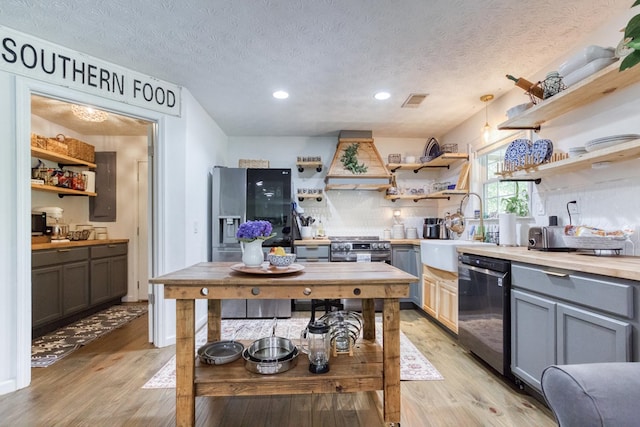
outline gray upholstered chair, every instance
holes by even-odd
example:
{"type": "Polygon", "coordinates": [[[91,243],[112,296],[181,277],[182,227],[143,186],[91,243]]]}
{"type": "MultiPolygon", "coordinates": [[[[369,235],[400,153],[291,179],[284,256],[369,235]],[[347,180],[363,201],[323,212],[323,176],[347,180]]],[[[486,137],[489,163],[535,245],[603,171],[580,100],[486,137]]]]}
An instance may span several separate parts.
{"type": "Polygon", "coordinates": [[[596,363],[592,364],[554,365],[547,367],[543,372],[541,379],[543,394],[560,427],[635,427],[640,426],[640,363],[596,363]]]}

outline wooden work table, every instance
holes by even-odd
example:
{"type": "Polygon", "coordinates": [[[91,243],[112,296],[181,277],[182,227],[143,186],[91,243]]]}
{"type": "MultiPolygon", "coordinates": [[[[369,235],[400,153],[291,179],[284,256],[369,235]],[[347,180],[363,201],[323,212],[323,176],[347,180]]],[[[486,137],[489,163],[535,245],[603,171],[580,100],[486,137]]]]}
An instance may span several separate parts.
{"type": "Polygon", "coordinates": [[[232,263],[215,262],[199,264],[171,273],[151,279],[151,283],[164,285],[165,299],[176,299],[176,426],[195,426],[195,396],[223,396],[336,393],[383,390],[384,422],[390,424],[400,423],[400,340],[399,299],[409,296],[409,283],[416,282],[417,278],[385,263],[306,263],[302,271],[279,275],[247,274],[231,270],[232,263]],[[354,356],[341,355],[331,359],[331,370],[325,374],[310,374],[305,360],[289,371],[273,375],[263,375],[252,373],[245,369],[243,359],[221,366],[200,365],[195,358],[195,299],[209,299],[208,341],[219,340],[221,328],[220,315],[220,299],[283,299],[312,298],[316,299],[357,298],[363,300],[363,342],[355,347],[354,356]],[[374,301],[377,297],[383,299],[383,349],[375,343],[375,320],[374,301]]]}

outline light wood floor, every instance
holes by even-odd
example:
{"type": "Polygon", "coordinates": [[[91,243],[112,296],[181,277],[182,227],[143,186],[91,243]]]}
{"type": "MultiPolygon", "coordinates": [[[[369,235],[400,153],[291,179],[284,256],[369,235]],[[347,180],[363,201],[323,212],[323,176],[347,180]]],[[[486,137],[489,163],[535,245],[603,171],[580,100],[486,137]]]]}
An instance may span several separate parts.
{"type": "MultiPolygon", "coordinates": [[[[0,426],[175,426],[174,389],[141,389],[142,385],[169,360],[174,352],[174,346],[161,349],[155,348],[147,342],[147,319],[146,315],[78,350],[50,367],[32,369],[32,384],[25,389],[0,397],[0,426]]],[[[502,380],[457,345],[456,340],[416,311],[404,309],[401,313],[401,329],[444,376],[444,381],[411,381],[402,383],[402,427],[555,426],[554,418],[545,406],[502,380]]],[[[340,395],[288,396],[215,398],[201,397],[196,399],[197,426],[226,427],[243,426],[316,427],[366,427],[383,425],[376,393],[357,393],[340,395]]]]}

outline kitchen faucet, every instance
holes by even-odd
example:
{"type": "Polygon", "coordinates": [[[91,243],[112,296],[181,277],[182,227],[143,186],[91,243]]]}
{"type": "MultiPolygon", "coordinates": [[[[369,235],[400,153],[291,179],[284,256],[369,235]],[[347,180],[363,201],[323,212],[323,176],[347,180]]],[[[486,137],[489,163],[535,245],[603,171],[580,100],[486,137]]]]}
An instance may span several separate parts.
{"type": "Polygon", "coordinates": [[[485,235],[484,228],[483,215],[483,211],[482,200],[479,194],[473,192],[469,192],[462,198],[459,209],[462,214],[462,209],[464,201],[471,195],[473,195],[477,197],[480,203],[480,221],[479,225],[472,239],[477,240],[484,241],[485,235]]]}

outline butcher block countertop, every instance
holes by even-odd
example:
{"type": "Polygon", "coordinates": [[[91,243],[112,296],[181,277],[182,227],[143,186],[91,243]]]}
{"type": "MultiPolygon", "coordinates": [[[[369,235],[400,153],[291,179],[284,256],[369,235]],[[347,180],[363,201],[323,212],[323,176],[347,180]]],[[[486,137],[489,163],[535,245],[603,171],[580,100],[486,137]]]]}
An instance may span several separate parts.
{"type": "Polygon", "coordinates": [[[127,243],[129,242],[129,239],[109,239],[105,240],[84,240],[74,241],[55,243],[32,243],[32,250],[45,250],[56,249],[71,248],[91,246],[112,244],[127,243]]]}
{"type": "MultiPolygon", "coordinates": [[[[323,238],[321,239],[316,239],[294,240],[294,246],[311,246],[326,245],[330,245],[331,241],[327,238],[323,238]]],[[[423,239],[390,239],[391,245],[402,245],[400,244],[408,245],[406,244],[415,245],[420,245],[420,241],[423,239]]]]}
{"type": "Polygon", "coordinates": [[[456,249],[461,253],[467,253],[537,265],[614,277],[640,281],[640,257],[632,256],[596,256],[589,252],[550,252],[529,250],[525,247],[507,247],[479,245],[475,246],[460,246],[456,249]]]}

